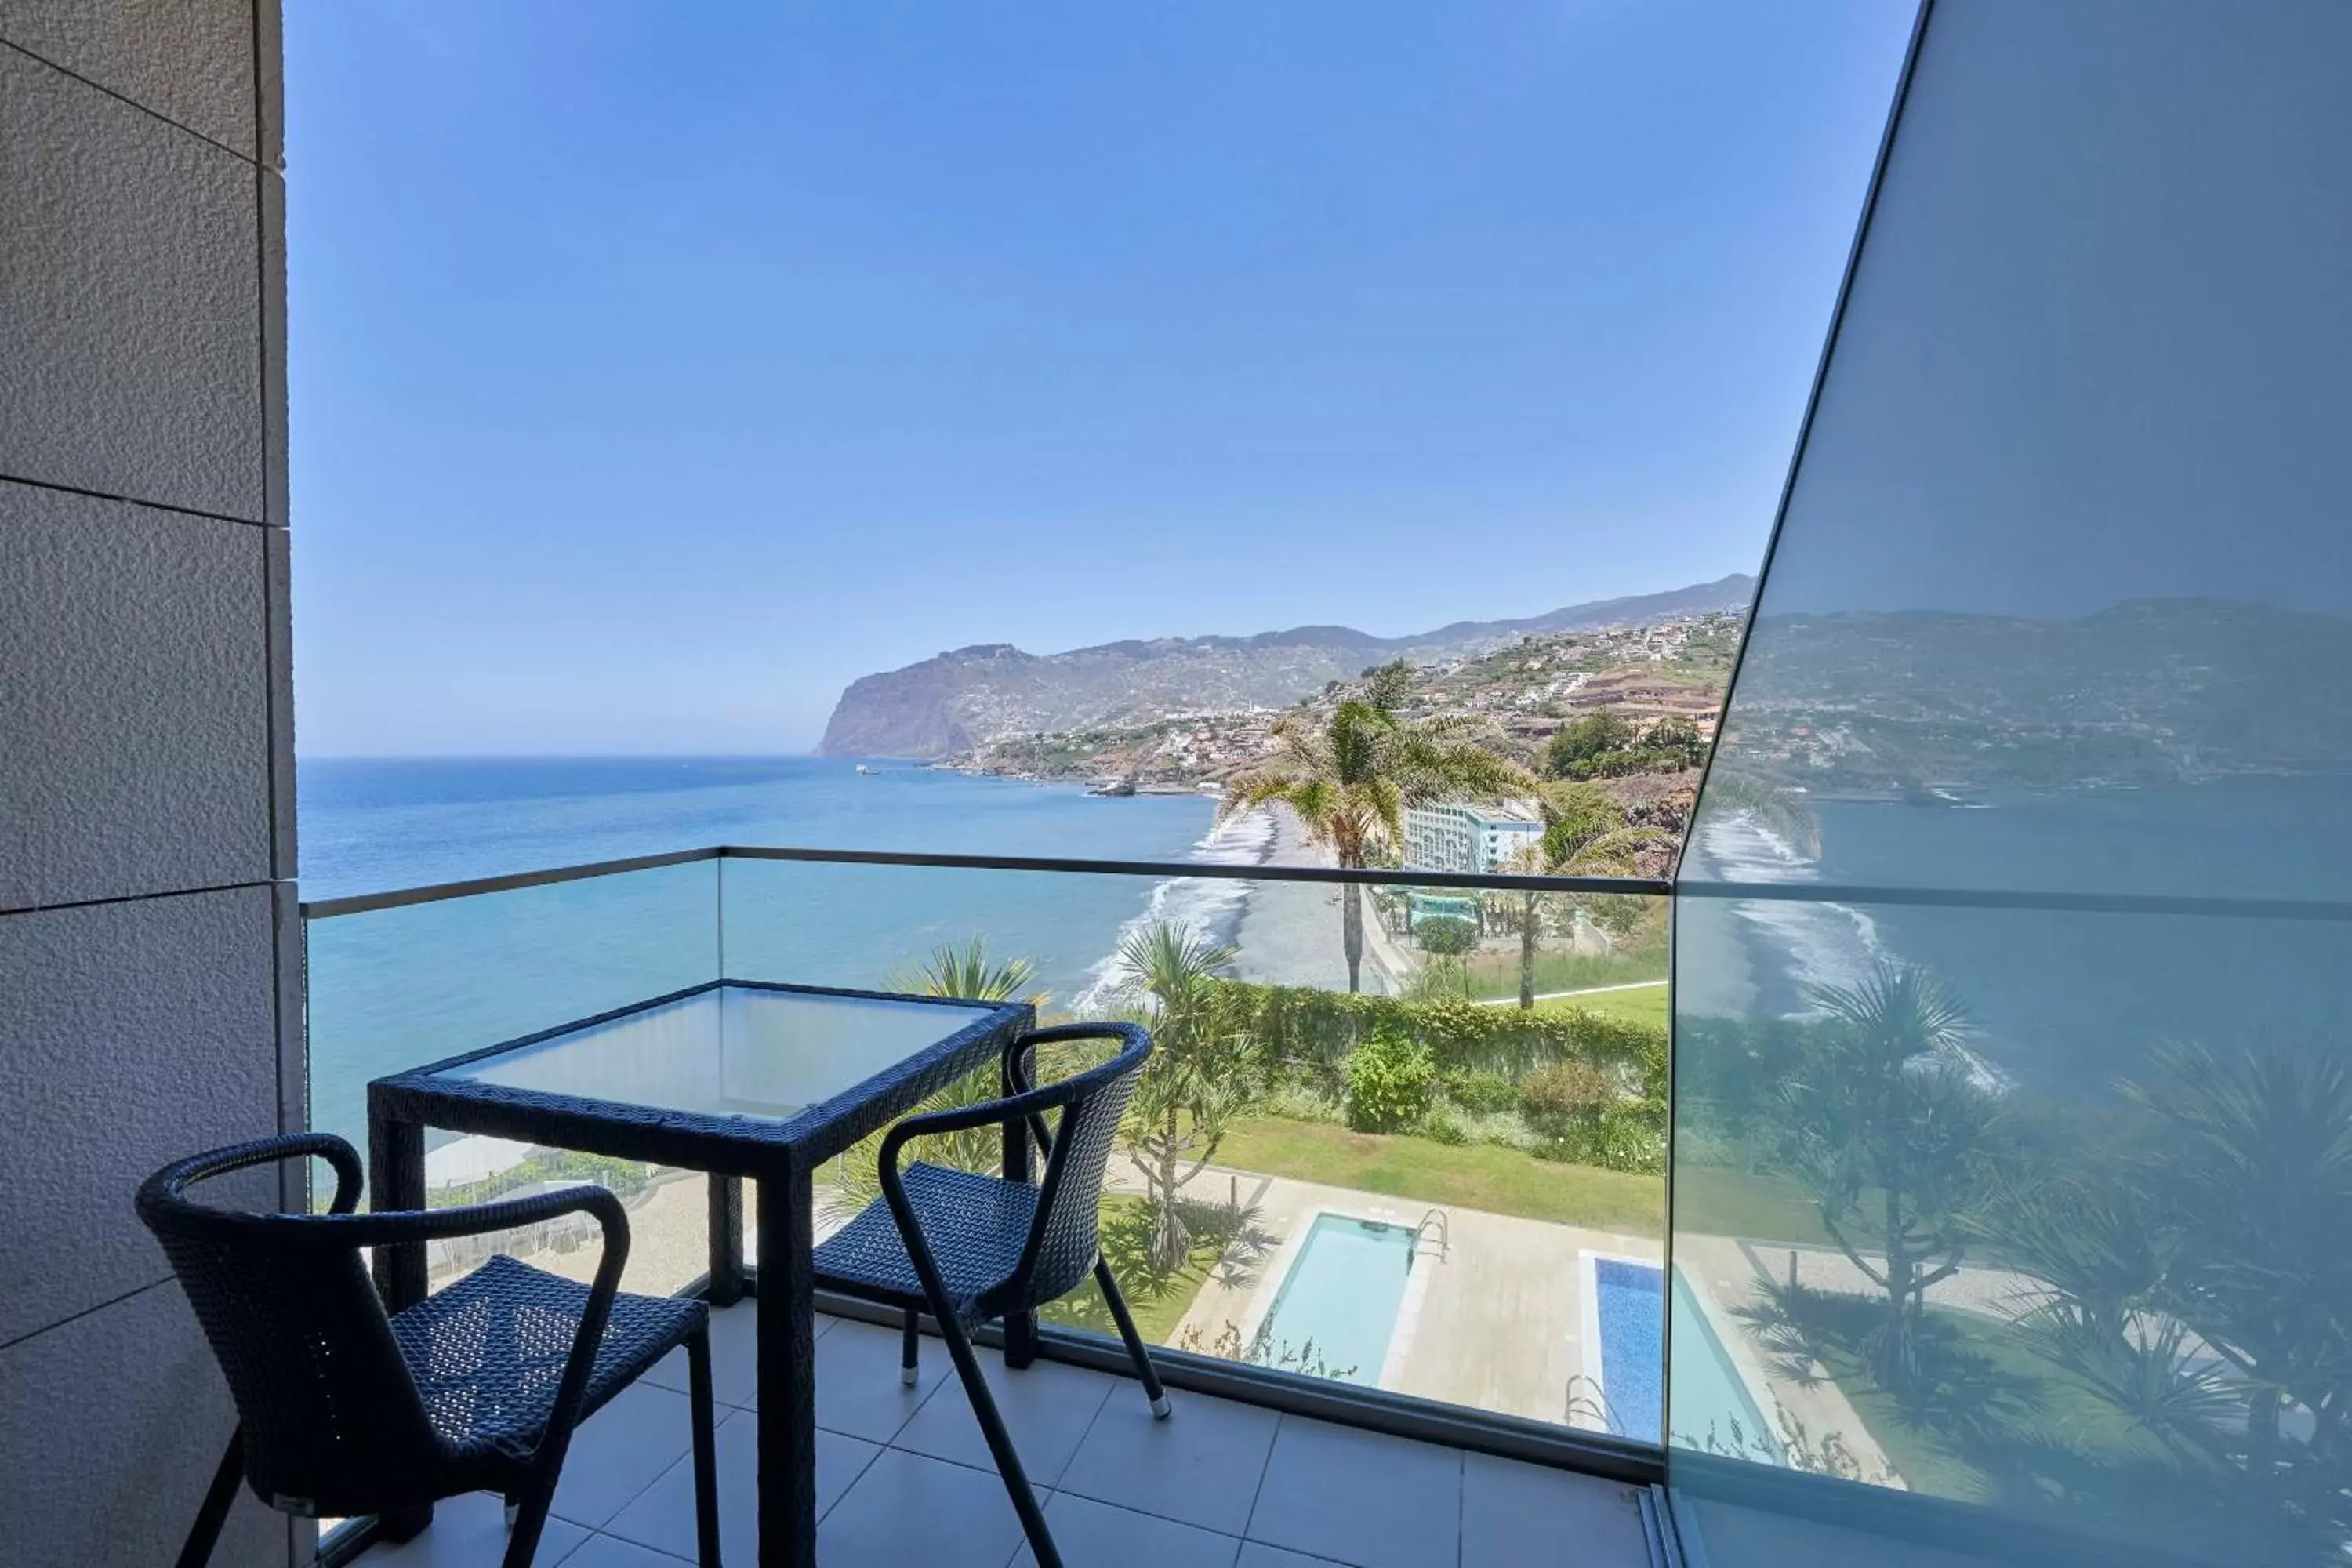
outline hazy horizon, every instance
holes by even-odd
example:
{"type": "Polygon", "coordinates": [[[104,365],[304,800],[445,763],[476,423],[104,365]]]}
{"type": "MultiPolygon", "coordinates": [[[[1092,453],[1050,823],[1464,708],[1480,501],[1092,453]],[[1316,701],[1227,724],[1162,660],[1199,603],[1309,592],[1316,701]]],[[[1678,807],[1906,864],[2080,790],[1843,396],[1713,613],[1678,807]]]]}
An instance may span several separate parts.
{"type": "Polygon", "coordinates": [[[287,17],[295,660],[304,756],[802,756],[850,679],[976,643],[1047,653],[1133,637],[1234,636],[1328,624],[1388,637],[1752,573],[1759,561],[1912,17],[1906,0],[1851,0],[1784,16],[1732,4],[1506,5],[1467,16],[1212,5],[1177,16],[1065,10],[999,17],[939,5],[787,17],[748,5],[677,16],[643,6],[356,1],[287,17]]]}

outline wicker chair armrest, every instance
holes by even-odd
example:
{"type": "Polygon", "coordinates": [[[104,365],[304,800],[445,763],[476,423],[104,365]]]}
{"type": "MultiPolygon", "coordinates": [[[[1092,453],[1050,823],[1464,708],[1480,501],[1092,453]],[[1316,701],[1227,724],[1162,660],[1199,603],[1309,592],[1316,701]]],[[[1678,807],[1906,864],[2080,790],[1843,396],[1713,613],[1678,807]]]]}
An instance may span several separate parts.
{"type": "MultiPolygon", "coordinates": [[[[1121,1022],[1099,1021],[1066,1024],[1024,1032],[1007,1046],[1002,1061],[1004,1080],[1014,1094],[1029,1093],[1034,1088],[1029,1076],[1032,1057],[1037,1045],[1087,1039],[1115,1039],[1122,1042],[1122,1055],[1138,1047],[1149,1048],[1149,1034],[1139,1026],[1121,1022]]],[[[1041,1113],[1032,1112],[1026,1118],[1031,1136],[1042,1157],[1049,1157],[1054,1142],[1041,1113]]]]}
{"type": "Polygon", "coordinates": [[[179,1199],[192,1184],[257,1165],[294,1159],[325,1159],[336,1173],[336,1188],[331,1213],[349,1215],[354,1209],[364,1185],[363,1169],[359,1155],[347,1141],[330,1133],[315,1131],[278,1135],[252,1140],[183,1159],[156,1173],[143,1184],[139,1197],[142,1206],[162,1199],[179,1199]]]}
{"type": "Polygon", "coordinates": [[[1149,1035],[1140,1026],[1120,1022],[1099,1021],[1066,1024],[1026,1031],[1009,1043],[1003,1053],[1004,1079],[1014,1093],[1026,1092],[1034,1087],[1029,1076],[1030,1058],[1038,1045],[1088,1039],[1114,1039],[1121,1041],[1123,1049],[1131,1048],[1149,1035]]]}

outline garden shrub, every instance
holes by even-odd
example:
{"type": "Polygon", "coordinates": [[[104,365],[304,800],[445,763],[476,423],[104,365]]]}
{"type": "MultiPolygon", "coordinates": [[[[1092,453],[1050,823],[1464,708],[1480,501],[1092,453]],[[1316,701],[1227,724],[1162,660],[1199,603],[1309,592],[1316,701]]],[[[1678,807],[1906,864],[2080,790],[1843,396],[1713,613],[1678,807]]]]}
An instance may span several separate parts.
{"type": "Polygon", "coordinates": [[[1418,1135],[1438,1143],[1450,1146],[1466,1145],[1470,1141],[1470,1132],[1459,1114],[1444,1100],[1433,1100],[1413,1130],[1418,1135]]]}
{"type": "Polygon", "coordinates": [[[1465,1111],[1475,1116],[1485,1116],[1518,1108],[1522,1092],[1507,1077],[1491,1070],[1454,1068],[1441,1074],[1441,1088],[1446,1098],[1465,1111]]]}
{"type": "Polygon", "coordinates": [[[1205,987],[1218,1032],[1249,1037],[1280,1072],[1309,1074],[1336,1088],[1344,1059],[1381,1027],[1401,1030],[1425,1043],[1438,1069],[1449,1073],[1486,1073],[1518,1079],[1550,1062],[1570,1058],[1628,1071],[1644,1097],[1664,1095],[1667,1036],[1662,1028],[1576,1010],[1558,1011],[1482,1005],[1455,995],[1420,1000],[1218,980],[1205,987]]]}
{"type": "Polygon", "coordinates": [[[1622,1097],[1622,1090],[1609,1075],[1583,1061],[1563,1059],[1538,1070],[1522,1084],[1523,1111],[1530,1126],[1546,1136],[1559,1137],[1572,1124],[1594,1115],[1622,1097]]]}
{"type": "Polygon", "coordinates": [[[1348,1126],[1356,1131],[1380,1132],[1405,1131],[1423,1121],[1431,1103],[1435,1068],[1430,1050],[1420,1039],[1402,1030],[1383,1027],[1345,1058],[1341,1065],[1348,1126]]]}

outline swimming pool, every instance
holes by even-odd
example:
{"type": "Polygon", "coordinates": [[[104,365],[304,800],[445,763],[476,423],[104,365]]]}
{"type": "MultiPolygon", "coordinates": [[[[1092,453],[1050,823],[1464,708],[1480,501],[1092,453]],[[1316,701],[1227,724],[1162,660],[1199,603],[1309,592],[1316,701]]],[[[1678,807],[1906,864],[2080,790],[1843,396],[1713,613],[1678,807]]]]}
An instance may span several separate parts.
{"type": "Polygon", "coordinates": [[[1411,1273],[1414,1247],[1412,1232],[1404,1226],[1327,1212],[1318,1215],[1279,1288],[1262,1327],[1253,1340],[1254,1360],[1275,1366],[1295,1361],[1308,1352],[1339,1380],[1364,1386],[1378,1386],[1411,1273]]]}
{"type": "Polygon", "coordinates": [[[1671,1369],[1663,1368],[1664,1274],[1659,1267],[1629,1259],[1594,1258],[1591,1281],[1598,1305],[1601,1379],[1612,1432],[1647,1441],[1659,1441],[1666,1394],[1662,1372],[1670,1369],[1673,1439],[1679,1445],[1731,1452],[1766,1462],[1783,1462],[1777,1426],[1764,1415],[1682,1274],[1675,1274],[1671,1369]]]}

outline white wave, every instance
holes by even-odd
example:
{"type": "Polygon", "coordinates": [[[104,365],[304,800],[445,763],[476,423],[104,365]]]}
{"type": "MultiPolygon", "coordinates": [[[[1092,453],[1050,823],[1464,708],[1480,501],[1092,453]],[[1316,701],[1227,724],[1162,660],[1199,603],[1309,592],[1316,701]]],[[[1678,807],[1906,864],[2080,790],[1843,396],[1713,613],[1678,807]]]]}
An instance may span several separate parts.
{"type": "MultiPolygon", "coordinates": [[[[1233,941],[1255,884],[1243,879],[1179,877],[1157,882],[1147,896],[1143,910],[1122,924],[1111,950],[1088,969],[1087,982],[1071,999],[1072,1012],[1082,1015],[1104,1010],[1118,1004],[1120,981],[1117,973],[1118,950],[1131,934],[1157,923],[1182,923],[1198,934],[1221,943],[1233,941]]],[[[1218,865],[1258,865],[1269,859],[1277,843],[1278,823],[1272,810],[1255,809],[1237,814],[1214,826],[1191,847],[1188,860],[1218,865]]]]}
{"type": "MultiPolygon", "coordinates": [[[[1758,940],[1750,946],[1769,962],[1777,958],[1795,990],[1813,986],[1853,988],[1866,983],[1883,963],[1902,961],[1883,941],[1877,922],[1867,911],[1834,900],[1737,900],[1732,907],[1746,929],[1758,940]]],[[[1819,880],[1817,862],[1799,851],[1791,842],[1742,815],[1711,824],[1701,834],[1700,849],[1721,879],[1737,883],[1801,884],[1819,880]]],[[[1973,1083],[1989,1093],[2000,1094],[2012,1080],[1976,1049],[1957,1044],[1952,1054],[1973,1083]]],[[[1791,1016],[1819,1016],[1822,1009],[1807,1005],[1791,1016]]]]}

